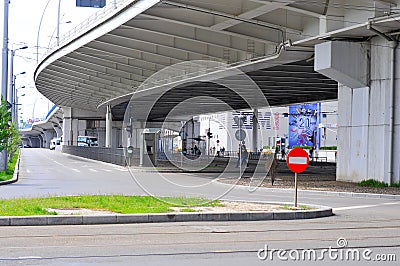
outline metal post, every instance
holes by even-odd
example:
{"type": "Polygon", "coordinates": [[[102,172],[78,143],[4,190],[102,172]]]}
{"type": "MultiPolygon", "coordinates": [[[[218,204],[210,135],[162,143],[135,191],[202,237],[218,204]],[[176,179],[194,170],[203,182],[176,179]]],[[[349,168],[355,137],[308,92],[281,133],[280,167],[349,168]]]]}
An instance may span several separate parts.
{"type": "Polygon", "coordinates": [[[10,50],[10,63],[9,80],[10,80],[9,85],[8,93],[7,98],[4,98],[4,100],[6,100],[10,103],[12,104],[13,102],[13,98],[12,100],[13,94],[13,89],[14,84],[13,75],[13,68],[14,60],[15,50],[10,50]]]}
{"type": "Polygon", "coordinates": [[[9,0],[4,0],[4,5],[3,16],[4,20],[3,25],[3,36],[2,57],[2,86],[1,95],[5,101],[6,99],[7,101],[7,86],[8,82],[7,78],[8,68],[8,22],[9,4],[9,0]]]}
{"type": "MultiPolygon", "coordinates": [[[[7,100],[7,88],[8,82],[7,78],[8,68],[8,24],[9,4],[9,0],[4,0],[3,19],[3,35],[2,58],[2,82],[1,95],[4,100],[7,100]]],[[[0,152],[0,171],[4,171],[7,170],[7,150],[5,149],[0,152]]]]}
{"type": "Polygon", "coordinates": [[[106,147],[111,148],[112,144],[112,119],[111,106],[109,105],[107,105],[106,118],[106,147]]]}
{"type": "Polygon", "coordinates": [[[57,33],[56,37],[57,41],[57,46],[59,46],[59,40],[60,34],[59,36],[60,20],[60,14],[61,0],[59,0],[58,4],[58,8],[57,23],[57,33]]]}
{"type": "Polygon", "coordinates": [[[17,93],[15,84],[16,82],[16,75],[13,75],[12,86],[12,94],[10,98],[13,100],[11,102],[12,106],[11,110],[12,118],[12,122],[16,122],[16,112],[17,108],[16,101],[17,93]]]}
{"type": "Polygon", "coordinates": [[[258,149],[258,109],[254,109],[253,111],[252,132],[252,151],[256,153],[257,155],[258,149]]]}
{"type": "Polygon", "coordinates": [[[298,188],[298,175],[299,174],[295,173],[295,196],[294,203],[294,207],[297,207],[298,203],[298,199],[297,201],[298,195],[297,196],[298,188]]]}

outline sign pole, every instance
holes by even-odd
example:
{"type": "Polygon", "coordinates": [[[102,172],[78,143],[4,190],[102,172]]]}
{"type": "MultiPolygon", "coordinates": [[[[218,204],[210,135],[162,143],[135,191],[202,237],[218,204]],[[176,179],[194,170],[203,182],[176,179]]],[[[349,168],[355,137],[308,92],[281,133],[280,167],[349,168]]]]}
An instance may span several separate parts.
{"type": "Polygon", "coordinates": [[[298,175],[296,171],[295,176],[295,196],[294,203],[294,207],[297,207],[297,203],[298,195],[297,197],[298,185],[298,175]]]}
{"type": "Polygon", "coordinates": [[[309,162],[309,157],[308,153],[304,150],[300,148],[295,148],[288,153],[286,160],[287,160],[287,164],[290,170],[295,173],[295,188],[294,203],[294,207],[298,207],[298,173],[300,173],[306,170],[308,166],[309,162]]]}

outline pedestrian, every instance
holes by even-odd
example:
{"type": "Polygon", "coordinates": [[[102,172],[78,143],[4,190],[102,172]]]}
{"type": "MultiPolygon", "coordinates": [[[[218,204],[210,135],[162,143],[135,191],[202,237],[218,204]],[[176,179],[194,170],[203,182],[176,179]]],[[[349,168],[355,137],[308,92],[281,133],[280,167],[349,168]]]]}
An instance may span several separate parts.
{"type": "Polygon", "coordinates": [[[309,156],[312,160],[314,149],[314,147],[311,147],[310,151],[309,149],[309,156]]]}
{"type": "Polygon", "coordinates": [[[272,186],[273,186],[276,179],[277,167],[278,169],[277,153],[272,154],[267,157],[270,157],[272,156],[271,160],[270,158],[268,158],[266,161],[265,167],[267,172],[266,175],[266,176],[270,175],[271,179],[271,182],[272,186]]]}
{"type": "Polygon", "coordinates": [[[237,151],[238,158],[236,166],[236,168],[238,168],[240,163],[241,163],[242,157],[243,157],[242,150],[242,146],[243,145],[239,144],[238,153],[237,151]]]}
{"type": "Polygon", "coordinates": [[[286,156],[285,150],[284,146],[283,148],[282,146],[281,153],[281,159],[284,160],[285,160],[285,154],[286,156]]]}
{"type": "Polygon", "coordinates": [[[242,149],[242,153],[241,151],[242,156],[241,161],[241,165],[245,165],[246,168],[247,166],[248,159],[248,155],[249,155],[245,144],[244,143],[241,147],[242,149]]]}

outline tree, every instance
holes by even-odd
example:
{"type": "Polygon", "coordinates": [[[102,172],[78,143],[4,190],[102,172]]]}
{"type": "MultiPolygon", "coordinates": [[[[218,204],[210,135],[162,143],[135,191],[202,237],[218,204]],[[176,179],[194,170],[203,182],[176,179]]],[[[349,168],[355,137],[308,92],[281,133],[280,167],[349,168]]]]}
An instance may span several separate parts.
{"type": "Polygon", "coordinates": [[[10,136],[7,146],[8,159],[9,158],[10,160],[18,149],[18,146],[21,142],[21,138],[16,123],[13,122],[9,128],[10,132],[10,136]]]}
{"type": "Polygon", "coordinates": [[[9,141],[12,135],[12,129],[10,129],[11,112],[8,108],[7,102],[2,99],[0,107],[0,150],[1,154],[0,163],[0,171],[6,171],[7,169],[7,165],[8,159],[7,154],[7,150],[9,146],[9,141]]]}

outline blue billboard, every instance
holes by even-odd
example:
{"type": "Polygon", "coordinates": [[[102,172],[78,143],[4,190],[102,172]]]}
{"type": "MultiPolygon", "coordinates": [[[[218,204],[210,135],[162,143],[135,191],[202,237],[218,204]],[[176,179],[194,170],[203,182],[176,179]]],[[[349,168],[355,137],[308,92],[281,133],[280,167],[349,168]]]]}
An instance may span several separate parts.
{"type": "Polygon", "coordinates": [[[321,103],[313,103],[311,104],[306,104],[290,106],[289,109],[289,148],[292,148],[294,146],[307,146],[320,147],[320,131],[318,127],[320,123],[321,103]]]}
{"type": "Polygon", "coordinates": [[[86,7],[103,8],[106,4],[106,0],[76,0],[76,6],[79,7],[86,7]]]}

